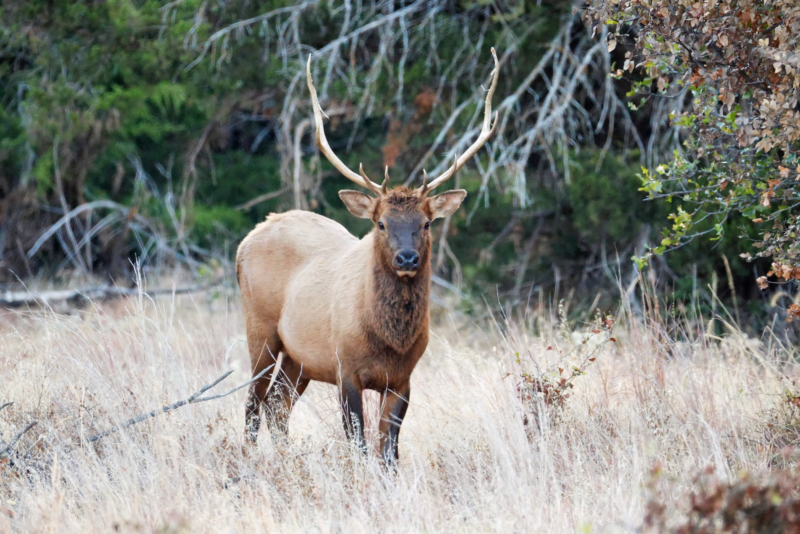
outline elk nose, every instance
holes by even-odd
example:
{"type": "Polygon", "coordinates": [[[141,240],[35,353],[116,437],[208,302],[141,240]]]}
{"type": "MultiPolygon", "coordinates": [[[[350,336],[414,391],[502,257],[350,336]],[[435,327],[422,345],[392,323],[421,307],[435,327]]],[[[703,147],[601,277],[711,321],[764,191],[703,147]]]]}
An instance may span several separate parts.
{"type": "Polygon", "coordinates": [[[420,258],[418,252],[411,250],[401,250],[395,257],[394,261],[396,269],[402,271],[412,271],[417,269],[420,258]]]}

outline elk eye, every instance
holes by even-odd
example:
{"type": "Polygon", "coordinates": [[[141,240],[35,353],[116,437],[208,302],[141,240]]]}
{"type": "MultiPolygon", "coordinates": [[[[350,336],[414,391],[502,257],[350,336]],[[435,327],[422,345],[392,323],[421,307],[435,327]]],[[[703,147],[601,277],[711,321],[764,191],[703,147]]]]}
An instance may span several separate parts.
{"type": "Polygon", "coordinates": [[[381,230],[385,230],[385,227],[383,222],[381,221],[379,221],[378,224],[379,229],[381,230]]]}
{"type": "Polygon", "coordinates": [[[426,221],[424,225],[424,229],[429,229],[430,225],[430,221],[426,221]]]}

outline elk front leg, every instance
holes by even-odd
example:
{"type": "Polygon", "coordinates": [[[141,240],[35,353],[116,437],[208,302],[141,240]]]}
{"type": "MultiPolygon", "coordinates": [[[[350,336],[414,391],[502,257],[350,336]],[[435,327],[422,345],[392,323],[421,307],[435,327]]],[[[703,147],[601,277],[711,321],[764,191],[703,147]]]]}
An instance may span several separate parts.
{"type": "Polygon", "coordinates": [[[343,413],[343,422],[345,431],[349,440],[354,441],[361,451],[366,454],[367,450],[364,435],[364,422],[362,400],[362,388],[359,380],[354,378],[342,378],[340,388],[340,394],[343,413]]]}
{"type": "Polygon", "coordinates": [[[379,427],[381,438],[381,448],[383,461],[387,464],[395,464],[399,459],[398,441],[400,429],[408,407],[410,392],[410,386],[406,385],[397,391],[388,391],[383,394],[383,401],[384,407],[382,413],[379,427]]]}

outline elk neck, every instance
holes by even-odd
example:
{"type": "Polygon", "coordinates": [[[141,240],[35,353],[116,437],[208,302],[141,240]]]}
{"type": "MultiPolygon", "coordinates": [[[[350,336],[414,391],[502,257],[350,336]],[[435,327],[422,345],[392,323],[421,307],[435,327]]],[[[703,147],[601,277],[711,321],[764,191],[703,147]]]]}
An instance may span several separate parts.
{"type": "MultiPolygon", "coordinates": [[[[365,322],[368,329],[373,335],[399,355],[405,354],[413,345],[423,330],[427,328],[431,273],[430,262],[430,243],[425,250],[421,250],[422,265],[414,278],[406,279],[399,278],[392,266],[384,263],[378,250],[373,251],[371,286],[367,292],[369,301],[366,306],[367,314],[365,322]]],[[[379,351],[384,347],[373,347],[379,351]]]]}

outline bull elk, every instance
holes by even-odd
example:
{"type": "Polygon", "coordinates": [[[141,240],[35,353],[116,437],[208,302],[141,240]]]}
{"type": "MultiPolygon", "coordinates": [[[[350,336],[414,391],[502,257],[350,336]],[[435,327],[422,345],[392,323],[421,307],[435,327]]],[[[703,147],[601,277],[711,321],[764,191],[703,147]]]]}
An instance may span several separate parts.
{"type": "Polygon", "coordinates": [[[382,186],[370,181],[360,165],[359,174],[348,168],[330,148],[323,127],[323,114],[311,76],[311,56],[306,70],[316,129],[315,140],[320,152],[346,177],[375,195],[344,189],[338,194],[350,212],[357,217],[373,220],[373,230],[359,240],[336,222],[314,213],[296,210],[270,215],[246,236],[237,250],[237,276],[242,297],[253,377],[264,374],[251,385],[246,408],[246,434],[253,443],[257,439],[263,402],[268,425],[286,433],[291,408],[313,379],[339,387],[345,433],[366,453],[363,424],[362,393],[367,388],[381,393],[383,410],[379,424],[381,454],[387,464],[398,460],[398,434],[409,404],[410,376],[428,343],[431,239],[430,226],[433,220],[453,214],[467,194],[465,190],[452,190],[430,197],[429,193],[447,181],[484,145],[497,128],[497,119],[492,126],[491,100],[498,81],[499,64],[493,48],[494,70],[486,97],[482,129],[476,141],[441,175],[429,182],[425,172],[422,186],[414,190],[402,186],[387,189],[388,167],[382,186]]]}

